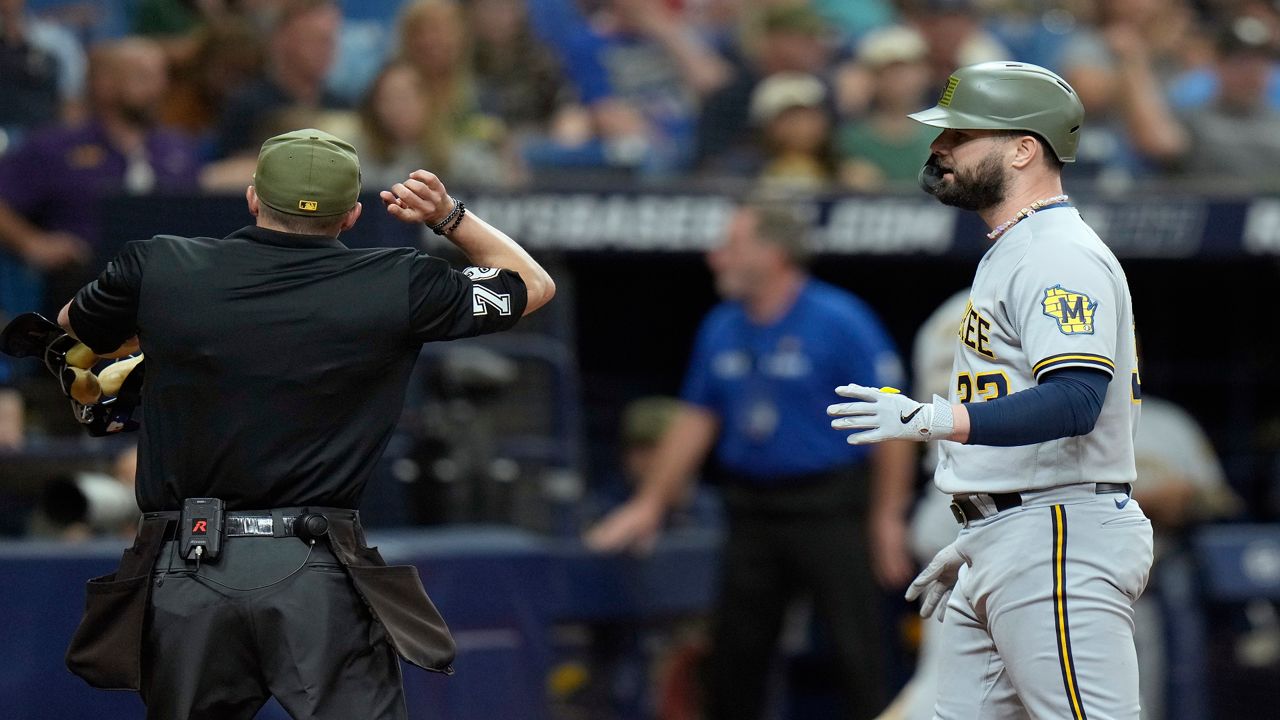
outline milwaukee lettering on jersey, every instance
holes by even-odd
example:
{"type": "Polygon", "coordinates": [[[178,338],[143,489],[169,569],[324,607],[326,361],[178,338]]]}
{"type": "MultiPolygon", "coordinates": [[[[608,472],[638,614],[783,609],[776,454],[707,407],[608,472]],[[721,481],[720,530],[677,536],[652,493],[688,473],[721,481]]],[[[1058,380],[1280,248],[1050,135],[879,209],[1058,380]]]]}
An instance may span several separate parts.
{"type": "Polygon", "coordinates": [[[995,359],[996,357],[990,346],[990,322],[984,318],[973,306],[972,299],[966,306],[964,318],[958,332],[959,337],[964,345],[980,355],[989,359],[995,359]]]}

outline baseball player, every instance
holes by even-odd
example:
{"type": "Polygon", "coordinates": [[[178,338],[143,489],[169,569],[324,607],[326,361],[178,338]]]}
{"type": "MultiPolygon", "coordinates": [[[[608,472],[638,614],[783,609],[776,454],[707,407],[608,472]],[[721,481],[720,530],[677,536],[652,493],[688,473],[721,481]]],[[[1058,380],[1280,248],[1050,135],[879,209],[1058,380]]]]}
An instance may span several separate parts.
{"type": "Polygon", "coordinates": [[[942,618],[943,668],[934,713],[939,720],[1030,718],[1038,720],[1138,720],[1140,703],[1131,606],[1145,587],[1152,559],[1152,527],[1130,492],[1136,475],[1133,438],[1141,400],[1130,293],[1122,266],[1062,194],[1062,163],[1073,161],[1084,111],[1074,90],[1057,75],[1034,65],[997,61],[962,68],[952,75],[937,105],[910,117],[941,129],[920,179],[925,189],[946,204],[978,212],[990,228],[991,246],[979,265],[968,303],[958,323],[950,397],[919,403],[891,389],[845,385],[835,391],[852,401],[829,406],[833,428],[858,431],[847,438],[855,446],[892,439],[941,440],[935,484],[952,497],[951,510],[962,528],[956,541],[941,551],[908,589],[908,599],[923,597],[921,613],[942,618]]]}

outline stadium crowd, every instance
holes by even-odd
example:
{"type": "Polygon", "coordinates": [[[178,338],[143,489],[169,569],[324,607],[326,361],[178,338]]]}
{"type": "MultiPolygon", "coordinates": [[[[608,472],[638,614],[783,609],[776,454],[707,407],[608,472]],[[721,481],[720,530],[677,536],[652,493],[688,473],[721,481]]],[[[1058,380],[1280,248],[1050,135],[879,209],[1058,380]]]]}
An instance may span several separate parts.
{"type": "Polygon", "coordinates": [[[46,273],[89,262],[101,232],[87,207],[106,194],[241,190],[249,176],[257,145],[282,128],[312,125],[356,139],[368,187],[404,176],[408,168],[430,167],[460,186],[519,186],[548,173],[592,172],[646,180],[735,177],[788,188],[872,191],[912,184],[933,133],[902,116],[936,98],[953,67],[1000,58],[1033,62],[1056,70],[1078,89],[1090,117],[1068,182],[1088,177],[1115,191],[1144,180],[1185,178],[1268,187],[1280,152],[1279,14],[1274,4],[1257,0],[654,0],[413,0],[380,4],[387,17],[346,18],[333,0],[142,0],[122,23],[129,33],[106,37],[90,3],[5,1],[0,7],[0,130],[0,246],[25,267],[46,273]],[[75,208],[56,201],[68,181],[81,189],[75,208]]]}

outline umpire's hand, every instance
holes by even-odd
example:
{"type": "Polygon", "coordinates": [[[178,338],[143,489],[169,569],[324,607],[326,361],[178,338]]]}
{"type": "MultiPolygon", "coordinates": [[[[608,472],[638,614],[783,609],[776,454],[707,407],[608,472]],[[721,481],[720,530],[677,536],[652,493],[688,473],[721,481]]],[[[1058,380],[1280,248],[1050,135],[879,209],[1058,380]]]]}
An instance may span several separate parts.
{"type": "Polygon", "coordinates": [[[393,185],[391,189],[380,192],[380,197],[391,215],[406,223],[435,225],[448,216],[453,209],[454,201],[449,195],[442,181],[434,174],[421,169],[413,172],[404,182],[393,185]]]}

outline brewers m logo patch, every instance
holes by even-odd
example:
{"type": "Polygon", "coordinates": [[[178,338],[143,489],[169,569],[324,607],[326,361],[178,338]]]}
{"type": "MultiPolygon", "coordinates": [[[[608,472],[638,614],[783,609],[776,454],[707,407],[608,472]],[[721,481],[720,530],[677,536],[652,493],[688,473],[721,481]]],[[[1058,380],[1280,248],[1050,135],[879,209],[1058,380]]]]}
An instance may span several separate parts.
{"type": "Polygon", "coordinates": [[[313,200],[300,200],[298,204],[299,210],[310,212],[314,212],[318,210],[318,202],[313,200]]]}
{"type": "Polygon", "coordinates": [[[1087,294],[1063,288],[1060,284],[1045,289],[1045,296],[1043,302],[1043,314],[1056,320],[1060,331],[1067,335],[1094,333],[1093,319],[1097,304],[1087,294]]]}

